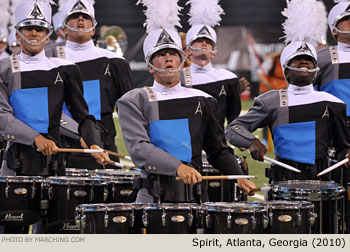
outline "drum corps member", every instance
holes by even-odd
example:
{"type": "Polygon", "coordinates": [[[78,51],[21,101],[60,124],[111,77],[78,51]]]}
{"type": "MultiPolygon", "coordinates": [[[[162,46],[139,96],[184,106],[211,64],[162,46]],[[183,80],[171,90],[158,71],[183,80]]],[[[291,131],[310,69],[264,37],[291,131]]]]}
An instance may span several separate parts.
{"type": "MultiPolygon", "coordinates": [[[[223,144],[223,132],[215,117],[215,99],[201,91],[182,87],[179,78],[186,57],[181,48],[181,40],[175,29],[175,25],[179,25],[177,14],[178,10],[177,1],[169,1],[165,4],[161,1],[149,2],[146,14],[153,13],[147,16],[147,22],[148,34],[144,42],[143,48],[149,72],[153,74],[155,80],[152,87],[135,89],[127,93],[118,101],[119,117],[125,142],[130,155],[136,166],[142,168],[142,183],[136,201],[145,203],[159,200],[163,202],[196,202],[201,193],[201,187],[195,184],[201,182],[202,178],[199,172],[201,168],[201,153],[203,148],[207,153],[209,162],[226,174],[243,174],[239,167],[233,154],[229,148],[223,144]],[[175,181],[176,176],[180,177],[182,181],[175,181]],[[172,20],[172,23],[165,20],[172,20]]],[[[240,179],[237,184],[248,193],[256,186],[247,179],[240,179]]]]}

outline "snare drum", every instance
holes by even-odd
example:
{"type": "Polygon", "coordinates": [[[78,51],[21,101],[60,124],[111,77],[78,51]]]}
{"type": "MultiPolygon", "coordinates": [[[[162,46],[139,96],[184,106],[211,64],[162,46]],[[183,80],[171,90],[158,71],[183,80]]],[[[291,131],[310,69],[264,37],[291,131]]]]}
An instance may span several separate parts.
{"type": "Polygon", "coordinates": [[[333,181],[328,181],[308,180],[302,181],[294,180],[296,181],[289,180],[291,181],[281,181],[271,185],[272,195],[273,199],[279,200],[298,201],[311,201],[314,205],[314,210],[318,217],[311,229],[311,233],[339,233],[339,229],[344,233],[345,209],[345,197],[344,199],[345,190],[343,186],[333,181]]]}
{"type": "Polygon", "coordinates": [[[11,226],[24,226],[32,224],[40,220],[41,201],[42,195],[42,185],[45,180],[41,177],[35,176],[2,176],[0,179],[0,225],[11,226]]]}
{"type": "Polygon", "coordinates": [[[278,200],[274,201],[270,201],[254,202],[266,207],[269,219],[269,224],[265,232],[269,234],[311,234],[311,227],[314,223],[317,215],[314,211],[314,206],[311,202],[303,201],[285,201],[278,200]]]}
{"type": "Polygon", "coordinates": [[[140,234],[142,227],[142,216],[143,204],[135,203],[115,203],[111,204],[86,204],[78,205],[76,209],[75,218],[78,227],[80,227],[80,232],[83,234],[140,234]]]}
{"type": "Polygon", "coordinates": [[[47,186],[49,201],[47,232],[50,233],[80,233],[79,228],[75,225],[74,216],[74,211],[78,204],[93,203],[101,203],[106,202],[109,194],[107,183],[99,178],[95,177],[76,177],[47,177],[47,186]]]}
{"type": "Polygon", "coordinates": [[[263,205],[247,202],[232,202],[207,202],[203,203],[203,207],[205,219],[205,225],[204,229],[205,233],[218,234],[243,234],[264,233],[264,229],[267,227],[268,221],[266,209],[263,205]]]}
{"type": "Polygon", "coordinates": [[[155,234],[194,234],[196,233],[198,206],[198,204],[194,203],[163,203],[159,204],[155,203],[147,204],[143,207],[142,223],[146,230],[146,233],[155,234]]]}

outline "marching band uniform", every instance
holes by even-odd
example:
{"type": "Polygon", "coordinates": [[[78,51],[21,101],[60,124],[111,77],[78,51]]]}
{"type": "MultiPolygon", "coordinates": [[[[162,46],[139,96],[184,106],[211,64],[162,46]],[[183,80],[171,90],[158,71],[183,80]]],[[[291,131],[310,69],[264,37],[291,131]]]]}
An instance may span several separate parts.
{"type": "Polygon", "coordinates": [[[224,128],[225,117],[229,123],[239,116],[241,109],[240,90],[240,86],[238,78],[235,74],[227,70],[223,69],[219,69],[213,68],[211,63],[203,67],[198,66],[192,62],[190,68],[190,73],[186,75],[186,70],[185,73],[185,82],[187,87],[189,82],[188,78],[190,78],[191,87],[201,90],[207,93],[216,98],[217,102],[217,119],[222,128],[224,128]]]}
{"type": "MultiPolygon", "coordinates": [[[[144,203],[157,202],[195,202],[201,199],[206,200],[203,191],[202,184],[188,185],[175,180],[179,165],[184,164],[200,171],[202,162],[202,148],[207,152],[209,162],[226,174],[243,174],[230,148],[223,144],[224,137],[223,132],[215,117],[215,99],[209,95],[199,90],[183,87],[180,82],[172,87],[167,87],[154,80],[153,86],[135,89],[128,92],[118,101],[119,117],[125,143],[131,157],[136,166],[142,168],[141,175],[141,188],[138,193],[136,201],[144,203]]],[[[181,48],[181,39],[174,27],[165,27],[160,19],[148,14],[152,6],[147,6],[147,26],[148,34],[144,42],[143,48],[146,61],[151,69],[160,73],[166,72],[177,73],[181,70],[186,58],[181,48]],[[182,63],[174,70],[159,69],[153,65],[151,58],[157,52],[165,48],[176,50],[181,57],[182,63]]],[[[156,0],[154,8],[161,12],[163,16],[174,15],[178,13],[177,0],[165,3],[156,0]]],[[[178,17],[171,16],[167,20],[178,20],[178,17]]]]}
{"type": "Polygon", "coordinates": [[[222,128],[224,129],[225,117],[229,123],[237,117],[238,117],[241,111],[240,88],[238,77],[233,73],[224,69],[217,69],[212,67],[211,60],[215,57],[216,51],[216,44],[217,36],[215,31],[212,27],[219,24],[223,11],[217,1],[205,1],[205,4],[201,1],[192,1],[190,0],[191,6],[189,14],[190,17],[189,22],[191,26],[186,35],[186,43],[188,52],[197,51],[210,53],[210,58],[208,58],[208,64],[201,66],[195,64],[193,56],[190,56],[191,60],[191,66],[183,70],[185,86],[196,88],[205,92],[217,99],[217,119],[222,128]],[[210,41],[213,47],[213,51],[212,51],[198,47],[193,47],[193,43],[204,38],[210,41]]]}
{"type": "MultiPolygon", "coordinates": [[[[8,168],[17,172],[17,175],[35,175],[46,176],[53,174],[54,166],[58,164],[57,174],[64,173],[62,160],[58,156],[45,156],[36,150],[34,139],[40,134],[54,141],[59,145],[59,128],[63,101],[66,102],[75,120],[79,122],[79,131],[89,146],[100,143],[100,136],[97,132],[94,117],[88,114],[88,109],[82,93],[82,83],[78,67],[72,63],[62,59],[46,57],[43,51],[34,56],[27,55],[22,52],[18,55],[13,55],[0,64],[0,129],[10,144],[6,154],[6,161],[2,168],[2,175],[6,175],[8,168]]],[[[21,26],[33,26],[30,20],[40,20],[40,24],[49,30],[48,37],[51,32],[51,8],[48,3],[29,1],[25,1],[16,8],[17,34],[21,26]]]]}
{"type": "MultiPolygon", "coordinates": [[[[113,114],[116,101],[125,93],[131,89],[131,71],[128,62],[123,58],[117,57],[115,53],[109,51],[95,46],[92,39],[85,43],[81,44],[70,41],[69,36],[65,46],[59,46],[47,52],[47,54],[53,53],[54,57],[64,58],[78,65],[82,76],[84,88],[84,97],[89,107],[89,111],[103,127],[102,134],[103,148],[117,152],[117,148],[115,144],[116,131],[113,119],[113,114]]],[[[82,0],[83,1],[69,2],[62,7],[62,15],[66,15],[63,24],[68,30],[67,22],[70,16],[76,13],[84,13],[89,15],[92,19],[95,27],[96,22],[94,18],[94,9],[90,1],[82,0]]],[[[72,160],[71,167],[84,166],[84,168],[95,169],[100,167],[94,162],[90,162],[91,157],[84,157],[80,156],[77,160],[72,157],[67,159],[69,164],[72,160]],[[84,161],[84,165],[80,164],[84,161]]],[[[79,141],[71,144],[80,145],[79,141]]],[[[115,162],[120,159],[114,157],[115,162]]]]}

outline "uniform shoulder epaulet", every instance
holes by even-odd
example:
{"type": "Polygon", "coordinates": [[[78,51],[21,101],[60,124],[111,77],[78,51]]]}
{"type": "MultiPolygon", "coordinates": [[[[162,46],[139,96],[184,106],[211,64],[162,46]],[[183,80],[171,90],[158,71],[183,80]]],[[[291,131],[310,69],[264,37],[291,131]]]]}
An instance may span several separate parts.
{"type": "Polygon", "coordinates": [[[148,96],[149,102],[153,102],[157,101],[157,96],[153,91],[151,87],[147,86],[145,86],[144,89],[146,92],[148,96]]]}
{"type": "Polygon", "coordinates": [[[56,49],[57,53],[57,57],[62,59],[66,59],[65,50],[63,46],[57,46],[56,49]]]}
{"type": "Polygon", "coordinates": [[[18,57],[18,55],[14,54],[13,53],[10,57],[11,64],[11,68],[13,73],[18,72],[20,72],[20,63],[18,57]]]}
{"type": "Polygon", "coordinates": [[[330,45],[329,50],[331,57],[332,64],[337,64],[339,63],[339,59],[338,54],[337,46],[331,46],[330,45]]]}
{"type": "Polygon", "coordinates": [[[279,90],[280,102],[280,107],[288,107],[288,93],[286,89],[281,89],[279,90]]]}
{"type": "Polygon", "coordinates": [[[185,86],[188,87],[192,87],[192,80],[190,67],[185,67],[183,70],[184,78],[185,86]]]}

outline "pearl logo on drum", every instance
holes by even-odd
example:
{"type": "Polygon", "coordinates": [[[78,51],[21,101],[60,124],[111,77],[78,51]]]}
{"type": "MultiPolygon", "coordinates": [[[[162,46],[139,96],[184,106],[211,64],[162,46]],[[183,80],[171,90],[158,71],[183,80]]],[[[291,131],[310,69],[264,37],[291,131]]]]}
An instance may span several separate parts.
{"type": "Polygon", "coordinates": [[[171,221],[177,223],[184,222],[185,221],[185,217],[180,215],[176,215],[171,217],[171,221]]]}
{"type": "Polygon", "coordinates": [[[19,215],[13,215],[10,213],[8,214],[6,214],[4,218],[0,220],[3,221],[16,221],[20,222],[23,221],[23,217],[24,213],[22,213],[19,215]]]}
{"type": "Polygon", "coordinates": [[[279,217],[278,215],[278,220],[282,222],[288,222],[292,220],[292,217],[289,215],[280,215],[279,217]]]}
{"type": "Polygon", "coordinates": [[[236,220],[235,218],[235,223],[238,225],[245,225],[249,223],[248,219],[244,218],[237,218],[236,220]]]}
{"type": "Polygon", "coordinates": [[[63,225],[61,229],[58,229],[62,231],[62,230],[66,231],[67,230],[78,230],[79,232],[80,228],[76,225],[72,225],[68,222],[64,223],[63,224],[63,225]]]}
{"type": "Polygon", "coordinates": [[[16,188],[14,191],[15,194],[19,195],[23,195],[27,193],[27,189],[25,188],[16,188]]]}
{"type": "Polygon", "coordinates": [[[113,218],[113,222],[118,223],[118,224],[125,223],[127,220],[128,219],[124,216],[117,216],[113,218]]]}

